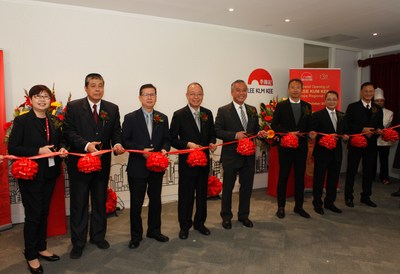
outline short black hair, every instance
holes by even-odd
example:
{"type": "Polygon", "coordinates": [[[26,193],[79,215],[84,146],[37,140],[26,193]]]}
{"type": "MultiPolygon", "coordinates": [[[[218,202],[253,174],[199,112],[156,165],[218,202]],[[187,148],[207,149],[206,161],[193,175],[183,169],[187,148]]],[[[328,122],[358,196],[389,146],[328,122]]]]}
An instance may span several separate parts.
{"type": "Polygon", "coordinates": [[[329,90],[327,93],[326,91],[325,98],[327,98],[328,94],[332,94],[336,95],[337,98],[339,98],[339,96],[338,92],[337,92],[333,90],[329,90]]]}
{"type": "Polygon", "coordinates": [[[246,85],[245,81],[240,79],[236,80],[231,84],[231,90],[232,90],[234,85],[240,83],[242,83],[246,85]]]}
{"type": "Polygon", "coordinates": [[[296,82],[300,83],[302,89],[303,87],[303,82],[298,78],[295,78],[291,79],[288,83],[288,88],[292,82],[296,82]]]}
{"type": "Polygon", "coordinates": [[[141,86],[139,91],[139,95],[143,95],[142,94],[143,89],[149,88],[153,88],[155,90],[155,94],[157,95],[157,91],[156,87],[152,84],[148,83],[150,84],[145,84],[141,86]]]}
{"type": "Polygon", "coordinates": [[[31,99],[34,95],[37,95],[41,93],[41,92],[45,92],[49,95],[50,99],[52,97],[52,93],[50,89],[47,86],[43,85],[35,85],[30,89],[28,94],[31,99]]]}
{"type": "Polygon", "coordinates": [[[371,86],[369,85],[373,86],[374,90],[375,89],[375,85],[371,82],[364,82],[361,86],[360,90],[361,90],[366,86],[371,86]]]}
{"type": "Polygon", "coordinates": [[[102,76],[98,73],[91,73],[89,74],[85,77],[85,87],[87,87],[90,81],[90,80],[94,79],[98,79],[102,81],[104,85],[104,80],[102,76]]]}

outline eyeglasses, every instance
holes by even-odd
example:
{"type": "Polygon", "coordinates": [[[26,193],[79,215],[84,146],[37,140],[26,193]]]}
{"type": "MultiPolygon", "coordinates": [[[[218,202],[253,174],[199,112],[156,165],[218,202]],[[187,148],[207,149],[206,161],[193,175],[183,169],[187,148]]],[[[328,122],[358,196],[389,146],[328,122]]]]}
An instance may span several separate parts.
{"type": "Polygon", "coordinates": [[[193,97],[203,97],[204,94],[201,94],[189,93],[188,96],[193,97]]]}
{"type": "Polygon", "coordinates": [[[46,95],[33,95],[33,99],[34,98],[38,100],[42,99],[45,100],[50,100],[50,97],[46,95]]]}
{"type": "Polygon", "coordinates": [[[152,94],[144,93],[140,96],[147,97],[156,97],[156,94],[152,94]]]}

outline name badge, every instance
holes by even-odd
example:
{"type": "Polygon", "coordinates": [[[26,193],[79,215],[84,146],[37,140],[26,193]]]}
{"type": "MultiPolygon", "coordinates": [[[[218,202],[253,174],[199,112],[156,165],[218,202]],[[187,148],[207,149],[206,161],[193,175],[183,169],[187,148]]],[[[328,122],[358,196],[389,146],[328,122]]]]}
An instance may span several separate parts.
{"type": "Polygon", "coordinates": [[[54,157],[50,157],[49,159],[48,157],[48,161],[49,167],[55,166],[55,162],[54,157]]]}

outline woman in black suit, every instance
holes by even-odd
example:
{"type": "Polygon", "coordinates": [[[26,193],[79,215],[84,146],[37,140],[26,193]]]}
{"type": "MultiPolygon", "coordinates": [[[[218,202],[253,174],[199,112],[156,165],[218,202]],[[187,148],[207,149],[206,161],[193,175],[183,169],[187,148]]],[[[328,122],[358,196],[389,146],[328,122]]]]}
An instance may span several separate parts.
{"type": "MultiPolygon", "coordinates": [[[[27,261],[28,267],[31,273],[43,273],[43,269],[38,259],[39,257],[49,261],[58,261],[60,257],[48,251],[46,242],[47,220],[51,198],[57,178],[60,173],[61,157],[65,157],[68,154],[64,154],[59,157],[44,158],[35,160],[38,165],[38,171],[33,180],[18,179],[19,186],[25,211],[24,237],[25,243],[25,249],[24,254],[27,261]]],[[[29,90],[29,97],[33,108],[28,113],[16,117],[13,123],[13,128],[9,139],[8,150],[11,155],[28,157],[43,154],[51,153],[57,150],[62,153],[67,152],[61,141],[61,132],[60,128],[56,128],[54,121],[55,117],[49,114],[47,111],[50,105],[51,97],[51,92],[49,88],[43,85],[36,85],[29,90]]]]}

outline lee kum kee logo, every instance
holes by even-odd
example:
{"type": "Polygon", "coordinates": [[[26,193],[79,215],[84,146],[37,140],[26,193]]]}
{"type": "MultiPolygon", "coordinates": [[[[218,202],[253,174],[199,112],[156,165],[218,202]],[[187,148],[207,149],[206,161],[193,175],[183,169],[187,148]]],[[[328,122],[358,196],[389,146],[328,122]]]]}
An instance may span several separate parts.
{"type": "Polygon", "coordinates": [[[312,81],[313,81],[313,75],[309,72],[305,72],[301,74],[301,79],[303,82],[312,81]]]}
{"type": "Polygon", "coordinates": [[[273,82],[272,78],[270,74],[267,70],[260,68],[253,70],[249,76],[248,81],[249,88],[248,93],[269,94],[273,94],[273,82]]]}

